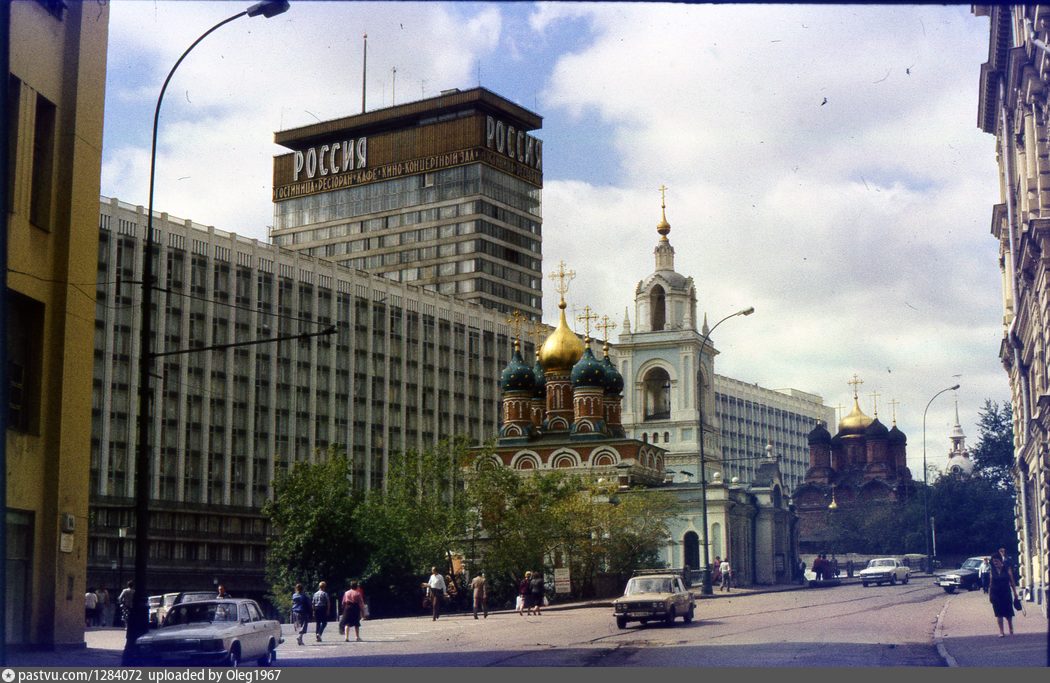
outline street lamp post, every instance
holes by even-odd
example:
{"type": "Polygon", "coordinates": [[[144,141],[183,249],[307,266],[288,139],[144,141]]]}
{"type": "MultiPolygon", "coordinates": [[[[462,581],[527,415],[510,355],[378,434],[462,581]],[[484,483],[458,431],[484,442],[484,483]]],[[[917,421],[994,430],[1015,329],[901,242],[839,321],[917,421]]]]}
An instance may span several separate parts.
{"type": "MultiPolygon", "coordinates": [[[[702,595],[713,595],[709,549],[709,536],[706,491],[706,479],[704,458],[705,442],[705,431],[703,411],[704,397],[702,382],[698,398],[699,422],[699,468],[702,502],[702,520],[704,536],[704,556],[703,560],[704,572],[702,579],[702,595]]],[[[702,339],[701,348],[701,366],[702,364],[702,355],[712,333],[720,324],[733,317],[740,315],[748,316],[754,312],[755,307],[751,306],[724,317],[708,330],[702,339]]]]}
{"type": "Polygon", "coordinates": [[[150,351],[152,332],[153,248],[153,206],[159,114],[165,92],[174,73],[190,51],[215,30],[243,16],[262,16],[269,18],[285,12],[289,7],[287,0],[264,0],[216,24],[201,35],[184,51],[167,75],[157,100],[153,124],[149,181],[147,225],[144,243],[142,276],[139,384],[139,400],[137,430],[138,446],[135,462],[135,589],[132,609],[128,625],[123,660],[125,665],[135,664],[135,640],[148,631],[148,605],[147,572],[149,548],[148,530],[149,520],[150,466],[149,430],[152,412],[150,408],[152,367],[155,354],[150,351]]]}
{"type": "Polygon", "coordinates": [[[924,410],[923,419],[923,483],[924,531],[926,555],[926,571],[932,575],[933,569],[930,540],[931,535],[930,518],[928,508],[928,495],[927,490],[928,486],[927,482],[928,478],[926,452],[926,418],[928,409],[930,405],[936,397],[946,392],[959,389],[960,385],[956,385],[943,389],[932,396],[924,410]]]}

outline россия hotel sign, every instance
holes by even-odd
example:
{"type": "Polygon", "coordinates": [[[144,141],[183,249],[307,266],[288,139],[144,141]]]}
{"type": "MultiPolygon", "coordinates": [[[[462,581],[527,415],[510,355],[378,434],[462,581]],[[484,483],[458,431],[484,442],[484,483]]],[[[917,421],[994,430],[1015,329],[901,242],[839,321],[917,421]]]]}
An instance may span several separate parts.
{"type": "Polygon", "coordinates": [[[511,173],[534,185],[542,186],[542,141],[508,124],[487,115],[485,123],[483,145],[423,156],[395,162],[369,165],[368,150],[368,138],[347,139],[310,147],[293,153],[284,174],[275,173],[275,181],[281,174],[290,181],[273,187],[273,201],[279,201],[415,174],[429,172],[472,163],[482,162],[506,172],[511,173]]]}

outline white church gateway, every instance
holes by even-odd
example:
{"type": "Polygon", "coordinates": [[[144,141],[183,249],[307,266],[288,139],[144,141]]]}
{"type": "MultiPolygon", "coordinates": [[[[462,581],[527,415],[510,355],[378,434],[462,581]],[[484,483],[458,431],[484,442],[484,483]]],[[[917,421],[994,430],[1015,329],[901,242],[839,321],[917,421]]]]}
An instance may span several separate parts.
{"type": "Polygon", "coordinates": [[[668,477],[663,485],[646,490],[674,491],[686,510],[671,523],[670,537],[662,553],[667,566],[699,569],[704,561],[703,543],[708,542],[708,561],[728,555],[736,583],[742,585],[790,582],[797,559],[797,519],[790,507],[777,456],[772,446],[750,456],[753,475],[745,482],[726,475],[716,408],[714,359],[718,352],[711,339],[705,311],[699,331],[698,300],[694,279],[674,271],[674,249],[668,238],[671,227],[666,218],[666,203],[662,199],[654,271],[636,285],[633,326],[628,315],[613,351],[625,388],[622,406],[622,423],[627,436],[654,443],[664,450],[668,477]],[[705,439],[703,447],[707,505],[707,530],[703,523],[702,488],[698,475],[701,437],[705,439]]]}

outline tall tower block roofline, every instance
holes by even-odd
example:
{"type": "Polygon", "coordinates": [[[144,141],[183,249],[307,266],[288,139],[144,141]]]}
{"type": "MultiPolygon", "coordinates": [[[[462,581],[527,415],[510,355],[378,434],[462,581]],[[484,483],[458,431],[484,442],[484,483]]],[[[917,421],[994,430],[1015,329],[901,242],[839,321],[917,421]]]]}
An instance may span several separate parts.
{"type": "Polygon", "coordinates": [[[274,142],[295,151],[328,140],[330,136],[352,130],[359,135],[369,135],[391,130],[399,130],[415,125],[423,125],[439,121],[444,117],[456,118],[479,112],[499,117],[507,124],[513,125],[516,131],[533,131],[542,127],[542,116],[482,87],[465,90],[454,89],[444,91],[438,96],[373,110],[367,112],[275,132],[274,142]]]}
{"type": "Polygon", "coordinates": [[[542,117],[480,86],[469,90],[449,90],[437,96],[276,132],[274,142],[292,151],[274,156],[272,191],[274,218],[270,239],[275,245],[479,304],[507,314],[517,310],[533,321],[542,319],[542,227],[543,141],[531,134],[542,126],[542,117]]]}

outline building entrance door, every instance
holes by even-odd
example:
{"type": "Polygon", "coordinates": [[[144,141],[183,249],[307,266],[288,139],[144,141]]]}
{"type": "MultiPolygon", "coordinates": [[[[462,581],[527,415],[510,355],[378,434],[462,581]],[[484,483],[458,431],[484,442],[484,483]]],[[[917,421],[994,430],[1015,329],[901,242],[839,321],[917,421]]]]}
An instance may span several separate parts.
{"type": "Polygon", "coordinates": [[[32,558],[33,516],[31,512],[8,510],[6,514],[7,534],[7,557],[6,562],[7,584],[4,588],[6,608],[5,621],[8,644],[22,644],[27,642],[28,637],[30,612],[28,606],[32,604],[31,562],[32,558]]]}

